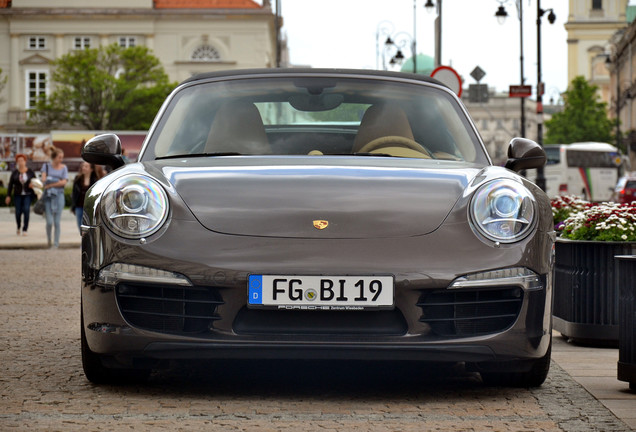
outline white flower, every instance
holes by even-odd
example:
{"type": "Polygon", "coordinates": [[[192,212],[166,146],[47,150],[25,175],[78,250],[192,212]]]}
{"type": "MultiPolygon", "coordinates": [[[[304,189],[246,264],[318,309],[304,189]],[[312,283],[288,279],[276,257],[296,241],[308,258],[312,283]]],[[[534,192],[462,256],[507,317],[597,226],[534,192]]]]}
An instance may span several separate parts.
{"type": "Polygon", "coordinates": [[[627,240],[627,235],[624,234],[620,237],[624,240],[627,240]]]}

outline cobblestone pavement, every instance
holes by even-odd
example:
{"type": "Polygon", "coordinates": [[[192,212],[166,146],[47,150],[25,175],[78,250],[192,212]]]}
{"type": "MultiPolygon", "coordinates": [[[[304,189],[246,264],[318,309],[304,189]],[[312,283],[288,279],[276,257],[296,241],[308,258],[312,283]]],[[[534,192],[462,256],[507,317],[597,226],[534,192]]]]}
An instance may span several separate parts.
{"type": "Polygon", "coordinates": [[[456,368],[429,369],[420,365],[390,364],[370,365],[324,362],[230,362],[191,363],[154,374],[146,385],[96,386],[86,381],[81,369],[79,339],[79,290],[80,250],[76,248],[53,250],[0,250],[0,431],[120,431],[124,430],[307,431],[450,431],[629,431],[627,427],[553,362],[548,381],[538,390],[488,388],[483,385],[478,376],[456,368]]]}

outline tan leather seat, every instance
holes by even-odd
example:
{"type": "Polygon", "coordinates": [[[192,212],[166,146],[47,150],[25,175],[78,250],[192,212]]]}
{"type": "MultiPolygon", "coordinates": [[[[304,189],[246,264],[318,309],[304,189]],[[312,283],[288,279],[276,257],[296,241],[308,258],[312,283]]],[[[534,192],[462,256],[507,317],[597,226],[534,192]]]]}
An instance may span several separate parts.
{"type": "Polygon", "coordinates": [[[382,103],[370,106],[365,112],[362,119],[356,136],[354,142],[352,152],[358,152],[363,146],[376,139],[381,137],[392,136],[398,136],[414,140],[414,138],[410,124],[404,110],[394,103],[382,103]]]}
{"type": "Polygon", "coordinates": [[[225,104],[219,108],[211,126],[205,149],[205,153],[230,152],[235,152],[243,154],[271,154],[272,150],[267,138],[261,116],[255,105],[249,102],[236,101],[225,104]]]}

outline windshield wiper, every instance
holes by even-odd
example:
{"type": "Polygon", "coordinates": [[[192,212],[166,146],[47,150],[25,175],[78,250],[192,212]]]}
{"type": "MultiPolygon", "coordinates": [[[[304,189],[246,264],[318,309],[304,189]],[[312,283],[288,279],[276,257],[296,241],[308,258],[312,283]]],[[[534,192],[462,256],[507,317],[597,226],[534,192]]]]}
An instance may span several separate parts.
{"type": "Polygon", "coordinates": [[[156,157],[156,160],[168,159],[179,158],[186,158],[184,157],[191,158],[206,157],[229,156],[239,156],[243,154],[236,152],[209,152],[205,153],[185,154],[171,155],[156,157]]]}

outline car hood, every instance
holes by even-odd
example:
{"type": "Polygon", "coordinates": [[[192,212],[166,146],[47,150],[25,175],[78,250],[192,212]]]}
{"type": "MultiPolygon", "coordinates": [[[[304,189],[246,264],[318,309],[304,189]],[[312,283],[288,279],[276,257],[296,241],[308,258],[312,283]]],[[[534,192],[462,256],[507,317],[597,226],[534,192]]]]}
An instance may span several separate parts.
{"type": "Polygon", "coordinates": [[[358,238],[403,237],[428,234],[440,226],[479,169],[459,165],[452,168],[424,168],[385,166],[335,166],[295,164],[261,165],[247,166],[163,166],[163,174],[203,226],[216,232],[235,235],[299,238],[358,238]]]}

